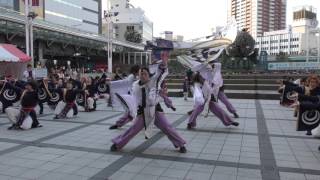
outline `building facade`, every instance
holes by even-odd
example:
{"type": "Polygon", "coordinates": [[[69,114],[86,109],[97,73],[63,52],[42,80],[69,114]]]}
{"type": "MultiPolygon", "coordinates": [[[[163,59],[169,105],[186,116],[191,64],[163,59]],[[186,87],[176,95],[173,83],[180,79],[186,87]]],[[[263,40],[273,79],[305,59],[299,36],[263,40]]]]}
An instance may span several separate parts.
{"type": "MultiPolygon", "coordinates": [[[[141,43],[146,43],[146,41],[151,41],[153,37],[153,22],[148,19],[144,12],[141,8],[137,8],[130,4],[128,0],[110,0],[110,6],[111,12],[118,12],[119,14],[115,17],[112,18],[113,26],[113,32],[114,37],[120,40],[125,41],[130,41],[132,40],[131,35],[133,34],[136,36],[141,36],[141,43]]],[[[107,24],[103,24],[103,34],[107,34],[107,24]]]]}
{"type": "Polygon", "coordinates": [[[262,36],[264,32],[274,31],[278,30],[285,29],[286,25],[286,8],[287,0],[229,0],[228,18],[235,18],[237,22],[240,29],[246,29],[254,37],[262,36]]]}
{"type": "Polygon", "coordinates": [[[0,7],[1,7],[14,10],[18,11],[19,9],[19,0],[0,0],[0,7]]]}
{"type": "MultiPolygon", "coordinates": [[[[75,28],[92,33],[101,34],[102,28],[102,0],[31,0],[30,3],[32,3],[32,10],[39,16],[36,16],[50,22],[65,26],[75,28]]],[[[0,7],[11,9],[17,11],[24,13],[25,8],[24,5],[24,0],[0,0],[0,7]]]]}
{"type": "Polygon", "coordinates": [[[264,35],[256,38],[256,46],[259,50],[259,54],[263,51],[267,52],[268,55],[274,56],[278,55],[282,53],[289,55],[297,55],[301,54],[302,50],[302,46],[301,45],[304,40],[305,42],[305,38],[302,33],[294,33],[293,34],[292,29],[288,28],[289,29],[276,31],[268,32],[264,33],[264,35]]]}
{"type": "Polygon", "coordinates": [[[75,28],[93,33],[100,34],[102,30],[102,7],[101,0],[45,0],[45,9],[44,7],[45,15],[45,20],[62,25],[75,28]]]}
{"type": "Polygon", "coordinates": [[[315,31],[317,26],[316,13],[316,9],[312,7],[306,7],[305,6],[301,7],[295,8],[294,13],[294,19],[293,24],[286,29],[277,31],[264,32],[263,36],[256,37],[256,46],[259,50],[259,52],[263,51],[272,56],[276,56],[281,54],[297,56],[300,55],[305,56],[308,50],[310,56],[316,56],[319,49],[320,40],[319,31],[318,33],[315,31]]]}

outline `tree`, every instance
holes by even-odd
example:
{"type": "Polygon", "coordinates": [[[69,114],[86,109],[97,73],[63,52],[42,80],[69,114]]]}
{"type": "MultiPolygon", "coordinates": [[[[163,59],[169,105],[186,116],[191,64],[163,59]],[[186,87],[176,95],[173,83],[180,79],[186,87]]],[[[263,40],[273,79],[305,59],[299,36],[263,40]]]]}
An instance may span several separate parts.
{"type": "Polygon", "coordinates": [[[276,60],[284,61],[288,60],[288,55],[287,54],[283,52],[278,52],[280,53],[276,56],[276,60]]]}
{"type": "Polygon", "coordinates": [[[129,30],[126,31],[124,35],[125,39],[130,42],[136,43],[140,43],[142,42],[142,38],[141,34],[134,30],[129,29],[129,30]]]}
{"type": "Polygon", "coordinates": [[[240,32],[239,31],[235,40],[232,44],[227,47],[227,51],[226,52],[228,56],[233,57],[247,57],[251,55],[254,51],[255,47],[255,41],[251,35],[247,32],[244,30],[240,32]]]}

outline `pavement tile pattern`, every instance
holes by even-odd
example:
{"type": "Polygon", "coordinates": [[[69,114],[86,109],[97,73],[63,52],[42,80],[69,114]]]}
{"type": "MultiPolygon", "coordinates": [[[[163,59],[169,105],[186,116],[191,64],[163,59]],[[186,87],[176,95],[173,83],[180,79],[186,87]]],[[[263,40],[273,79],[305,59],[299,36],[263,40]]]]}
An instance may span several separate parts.
{"type": "Polygon", "coordinates": [[[113,179],[118,180],[124,179],[149,180],[275,180],[320,180],[320,152],[318,152],[319,140],[306,136],[304,132],[295,131],[296,122],[292,110],[280,106],[279,101],[267,100],[248,100],[230,99],[241,117],[235,120],[241,124],[237,127],[225,127],[212,113],[206,118],[202,115],[198,117],[197,126],[194,130],[186,130],[188,119],[187,112],[192,109],[192,99],[185,101],[181,98],[172,98],[177,111],[172,111],[163,107],[170,122],[187,142],[186,148],[188,152],[184,154],[179,153],[163,133],[155,128],[153,137],[146,141],[142,131],[119,152],[110,152],[111,139],[123,132],[130,126],[132,122],[117,130],[108,129],[122,114],[121,108],[115,108],[107,107],[103,101],[98,101],[98,111],[89,113],[83,112],[81,108],[77,117],[64,120],[53,120],[52,111],[46,106],[44,115],[38,116],[43,127],[24,131],[8,131],[9,122],[4,114],[0,114],[0,180],[12,179],[19,180],[47,180],[80,180],[84,179],[99,180],[113,179]]]}

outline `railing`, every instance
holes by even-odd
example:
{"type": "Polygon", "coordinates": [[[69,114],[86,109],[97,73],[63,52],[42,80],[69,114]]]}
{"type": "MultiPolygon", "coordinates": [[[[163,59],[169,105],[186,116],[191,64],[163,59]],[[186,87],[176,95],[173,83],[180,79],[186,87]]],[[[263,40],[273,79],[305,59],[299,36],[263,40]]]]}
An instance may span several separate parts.
{"type": "MultiPolygon", "coordinates": [[[[37,18],[33,20],[33,26],[35,27],[58,32],[71,35],[89,39],[101,42],[106,43],[108,42],[107,38],[98,34],[93,33],[78,29],[57,24],[40,19],[37,18]]],[[[11,21],[22,24],[25,24],[25,17],[22,13],[12,10],[0,7],[0,19],[11,21]]],[[[134,49],[143,51],[144,50],[144,46],[143,45],[127,42],[120,41],[113,38],[112,42],[116,45],[122,46],[134,49]]]]}

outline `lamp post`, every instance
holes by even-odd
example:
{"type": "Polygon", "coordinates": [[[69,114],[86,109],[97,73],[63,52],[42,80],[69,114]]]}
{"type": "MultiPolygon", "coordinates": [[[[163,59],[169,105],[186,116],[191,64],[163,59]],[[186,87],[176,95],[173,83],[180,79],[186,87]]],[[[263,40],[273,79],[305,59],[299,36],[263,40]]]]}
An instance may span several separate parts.
{"type": "Polygon", "coordinates": [[[309,62],[309,27],[307,27],[306,32],[306,62],[309,62]]]}
{"type": "Polygon", "coordinates": [[[320,32],[318,32],[316,33],[317,39],[317,61],[319,64],[320,60],[320,32]]]}
{"type": "Polygon", "coordinates": [[[107,4],[107,9],[108,10],[104,11],[104,18],[106,19],[107,25],[107,36],[108,42],[107,46],[108,58],[108,72],[111,73],[112,73],[112,53],[113,49],[112,45],[113,33],[113,28],[112,17],[115,17],[120,13],[116,12],[111,12],[110,9],[110,1],[108,1],[107,4]]]}
{"type": "Polygon", "coordinates": [[[29,30],[30,30],[29,27],[29,16],[28,18],[29,10],[29,0],[25,0],[25,5],[24,3],[25,7],[25,34],[26,42],[25,40],[26,44],[26,53],[29,57],[30,55],[30,41],[29,37],[30,39],[29,33],[30,35],[29,30]]]}
{"type": "Polygon", "coordinates": [[[26,46],[26,52],[28,56],[31,56],[32,63],[32,66],[34,66],[34,62],[33,41],[33,27],[32,23],[33,19],[37,17],[38,15],[34,12],[32,10],[32,5],[30,2],[30,0],[25,0],[25,28],[26,46]]]}

